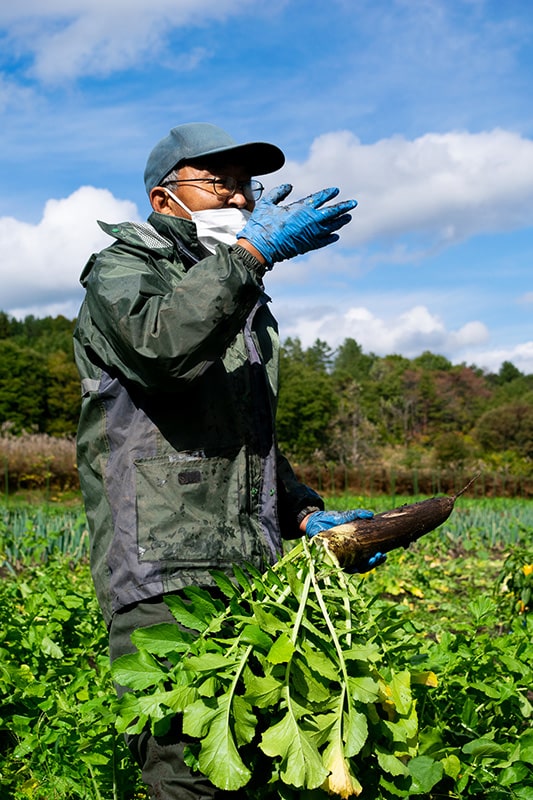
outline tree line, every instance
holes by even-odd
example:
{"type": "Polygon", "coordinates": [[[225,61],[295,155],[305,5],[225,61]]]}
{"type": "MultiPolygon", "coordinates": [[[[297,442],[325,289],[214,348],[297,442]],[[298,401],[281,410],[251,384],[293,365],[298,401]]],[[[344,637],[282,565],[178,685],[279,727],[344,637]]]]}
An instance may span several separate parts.
{"type": "MultiPolygon", "coordinates": [[[[363,464],[395,461],[406,468],[430,464],[440,468],[459,468],[481,461],[492,469],[504,469],[522,475],[533,475],[533,375],[524,374],[510,362],[504,362],[496,374],[470,364],[453,365],[446,357],[427,351],[412,359],[395,354],[380,356],[364,352],[355,339],[347,338],[335,351],[320,339],[306,349],[298,339],[286,339],[282,348],[278,415],[278,435],[281,448],[296,464],[333,464],[353,468],[363,464]]],[[[75,436],[80,402],[79,379],[73,356],[72,337],[75,321],[61,316],[17,320],[0,311],[0,426],[14,436],[27,431],[65,437],[75,436]]]]}

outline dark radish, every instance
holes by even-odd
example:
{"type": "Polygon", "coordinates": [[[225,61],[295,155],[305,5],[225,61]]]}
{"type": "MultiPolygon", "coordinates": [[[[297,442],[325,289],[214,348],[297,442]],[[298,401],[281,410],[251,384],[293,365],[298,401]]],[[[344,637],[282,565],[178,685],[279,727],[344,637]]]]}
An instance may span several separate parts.
{"type": "Polygon", "coordinates": [[[469,487],[478,476],[476,474],[463,489],[452,496],[435,497],[415,503],[402,506],[376,515],[370,519],[363,519],[333,527],[315,535],[312,541],[322,545],[342,568],[364,571],[364,566],[370,558],[378,552],[385,553],[400,547],[406,548],[414,541],[435,529],[445,522],[452,513],[456,501],[469,487]]]}

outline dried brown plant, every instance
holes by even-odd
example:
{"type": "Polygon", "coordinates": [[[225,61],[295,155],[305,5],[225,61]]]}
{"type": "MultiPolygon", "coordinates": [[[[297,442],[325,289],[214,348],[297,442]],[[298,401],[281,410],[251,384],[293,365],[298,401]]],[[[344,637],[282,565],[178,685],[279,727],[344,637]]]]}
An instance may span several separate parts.
{"type": "Polygon", "coordinates": [[[46,434],[26,431],[16,435],[12,433],[10,422],[0,425],[0,465],[4,478],[3,482],[6,489],[34,488],[47,487],[60,489],[77,488],[78,478],[76,464],[75,439],[71,437],[57,437],[46,434]]]}

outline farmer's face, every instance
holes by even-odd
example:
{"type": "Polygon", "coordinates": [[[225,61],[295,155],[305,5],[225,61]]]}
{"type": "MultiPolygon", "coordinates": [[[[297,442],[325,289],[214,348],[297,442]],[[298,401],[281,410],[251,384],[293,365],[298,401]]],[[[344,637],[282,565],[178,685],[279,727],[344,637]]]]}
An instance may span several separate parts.
{"type": "MultiPolygon", "coordinates": [[[[212,167],[205,165],[185,165],[178,170],[177,181],[168,183],[168,187],[190,211],[235,207],[252,212],[255,206],[255,201],[248,184],[251,179],[249,172],[240,164],[226,163],[212,167]]],[[[155,211],[179,217],[190,218],[186,210],[179,205],[163,187],[155,187],[149,195],[155,211]]]]}

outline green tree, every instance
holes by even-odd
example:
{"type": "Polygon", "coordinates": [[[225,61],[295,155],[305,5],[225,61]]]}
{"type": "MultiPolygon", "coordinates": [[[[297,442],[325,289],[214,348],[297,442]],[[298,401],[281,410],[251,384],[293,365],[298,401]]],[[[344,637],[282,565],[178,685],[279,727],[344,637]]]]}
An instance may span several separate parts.
{"type": "Polygon", "coordinates": [[[15,431],[31,428],[56,435],[73,435],[76,430],[80,403],[78,374],[74,361],[72,338],[75,321],[62,316],[38,318],[30,315],[21,320],[15,320],[0,311],[0,344],[2,348],[0,355],[0,420],[12,422],[15,431]]]}
{"type": "Polygon", "coordinates": [[[331,431],[328,451],[330,459],[344,465],[354,466],[368,458],[373,457],[378,441],[378,437],[375,425],[367,417],[364,408],[364,401],[365,385],[353,380],[348,379],[336,385],[335,392],[337,400],[337,412],[331,423],[331,431]]]}
{"type": "Polygon", "coordinates": [[[76,431],[80,407],[80,387],[78,371],[73,361],[62,350],[51,354],[47,360],[46,407],[45,431],[52,435],[74,435],[76,431]]]}
{"type": "Polygon", "coordinates": [[[489,452],[508,451],[513,451],[522,456],[528,458],[533,458],[533,405],[520,402],[516,402],[494,408],[483,414],[477,423],[474,433],[475,437],[485,451],[489,452]]]}
{"type": "Polygon", "coordinates": [[[433,442],[435,460],[440,468],[461,468],[471,455],[471,448],[469,447],[464,435],[458,432],[452,431],[438,434],[433,442]]]}
{"type": "Polygon", "coordinates": [[[73,353],[72,336],[76,320],[69,320],[61,315],[54,317],[46,317],[38,319],[30,315],[20,322],[20,328],[17,332],[15,339],[19,344],[31,347],[40,352],[48,354],[57,351],[61,351],[69,355],[69,358],[73,361],[73,353]]]}
{"type": "Polygon", "coordinates": [[[330,439],[330,427],[337,408],[337,399],[334,393],[331,378],[326,372],[322,364],[310,357],[311,367],[299,344],[290,342],[289,349],[282,348],[280,364],[280,394],[277,415],[277,432],[281,449],[291,458],[296,461],[311,460],[318,451],[327,453],[330,439]]]}
{"type": "Polygon", "coordinates": [[[347,338],[344,342],[338,349],[334,361],[333,372],[340,380],[344,375],[358,382],[368,378],[371,369],[376,357],[372,354],[368,355],[364,353],[361,346],[352,338],[347,338]]]}
{"type": "Polygon", "coordinates": [[[40,431],[44,430],[46,403],[46,381],[47,377],[46,364],[40,354],[29,348],[20,346],[9,339],[0,340],[0,423],[9,422],[13,424],[15,432],[35,428],[40,431]]]}
{"type": "Polygon", "coordinates": [[[397,354],[376,359],[370,371],[366,402],[369,419],[377,428],[383,441],[387,443],[405,444],[410,426],[410,402],[406,395],[404,381],[404,376],[411,364],[410,360],[397,354]]]}
{"type": "Polygon", "coordinates": [[[313,345],[308,349],[304,349],[299,338],[293,339],[290,337],[285,340],[283,347],[283,352],[286,358],[294,363],[299,363],[321,372],[325,372],[329,370],[333,362],[333,352],[329,345],[324,341],[317,339],[313,345]]]}
{"type": "Polygon", "coordinates": [[[424,351],[421,355],[413,359],[412,365],[425,371],[448,371],[452,369],[452,363],[445,357],[441,355],[435,354],[430,351],[424,351]]]}
{"type": "Polygon", "coordinates": [[[369,420],[369,410],[372,406],[373,396],[370,374],[372,367],[377,358],[374,354],[367,355],[353,338],[347,338],[338,349],[333,362],[332,376],[335,394],[338,401],[337,414],[332,422],[331,445],[331,458],[343,464],[354,465],[373,455],[378,436],[375,424],[369,420]]]}
{"type": "Polygon", "coordinates": [[[317,339],[312,346],[305,351],[305,362],[312,368],[322,372],[330,372],[334,359],[334,352],[326,342],[319,339],[317,339]]]}
{"type": "Polygon", "coordinates": [[[516,367],[509,361],[504,361],[502,364],[498,373],[498,383],[501,385],[509,383],[519,378],[523,377],[523,373],[516,367]]]}
{"type": "Polygon", "coordinates": [[[10,337],[11,325],[11,320],[9,316],[4,312],[0,312],[0,340],[10,337]]]}
{"type": "Polygon", "coordinates": [[[519,401],[527,403],[533,403],[533,375],[522,375],[501,384],[496,384],[493,393],[493,399],[492,406],[504,405],[519,401]]]}

